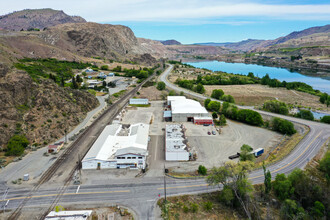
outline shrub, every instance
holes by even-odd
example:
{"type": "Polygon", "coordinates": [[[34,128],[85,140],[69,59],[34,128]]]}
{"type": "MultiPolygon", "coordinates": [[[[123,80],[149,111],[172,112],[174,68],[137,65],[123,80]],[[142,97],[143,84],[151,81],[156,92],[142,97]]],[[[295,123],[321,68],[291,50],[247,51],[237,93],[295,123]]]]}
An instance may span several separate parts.
{"type": "Polygon", "coordinates": [[[291,135],[296,133],[296,129],[295,131],[293,123],[284,119],[278,118],[276,117],[272,119],[272,127],[274,131],[277,131],[283,134],[291,135]]]}
{"type": "Polygon", "coordinates": [[[198,173],[201,175],[206,175],[207,173],[207,168],[205,166],[201,165],[199,165],[198,169],[198,173]]]}
{"type": "Polygon", "coordinates": [[[166,86],[164,82],[159,82],[158,81],[157,86],[156,88],[161,91],[162,90],[164,90],[166,86]]]}
{"type": "Polygon", "coordinates": [[[218,118],[218,114],[215,112],[212,113],[212,118],[214,119],[218,118]]]}
{"type": "Polygon", "coordinates": [[[109,70],[109,69],[108,65],[102,65],[100,69],[103,70],[109,70]]]}
{"type": "Polygon", "coordinates": [[[203,206],[206,211],[210,211],[213,207],[213,203],[209,201],[205,202],[203,206]]]}
{"type": "Polygon", "coordinates": [[[210,101],[207,107],[207,109],[208,109],[215,112],[219,112],[221,105],[221,103],[216,101],[210,101]]]}
{"type": "Polygon", "coordinates": [[[197,203],[192,203],[191,206],[191,210],[193,213],[197,213],[198,209],[199,208],[197,203]]]}
{"type": "Polygon", "coordinates": [[[183,209],[184,213],[188,213],[189,212],[189,208],[185,205],[184,204],[183,209]]]}
{"type": "Polygon", "coordinates": [[[263,110],[264,110],[280,114],[287,115],[289,111],[285,103],[276,100],[272,100],[270,101],[266,101],[263,105],[263,110]]]}

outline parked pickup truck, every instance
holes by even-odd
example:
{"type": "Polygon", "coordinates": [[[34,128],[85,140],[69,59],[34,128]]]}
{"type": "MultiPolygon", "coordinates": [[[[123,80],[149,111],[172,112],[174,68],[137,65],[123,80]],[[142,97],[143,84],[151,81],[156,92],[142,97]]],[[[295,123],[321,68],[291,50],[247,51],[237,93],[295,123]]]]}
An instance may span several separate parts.
{"type": "Polygon", "coordinates": [[[237,154],[229,156],[229,160],[230,158],[231,160],[239,157],[240,155],[241,154],[237,152],[237,154]]]}

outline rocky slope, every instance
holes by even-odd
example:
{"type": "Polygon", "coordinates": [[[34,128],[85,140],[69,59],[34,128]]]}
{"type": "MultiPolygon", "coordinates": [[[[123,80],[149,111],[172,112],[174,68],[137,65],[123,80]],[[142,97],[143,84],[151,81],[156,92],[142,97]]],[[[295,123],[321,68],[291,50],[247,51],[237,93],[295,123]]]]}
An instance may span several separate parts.
{"type": "Polygon", "coordinates": [[[1,29],[17,31],[37,28],[42,30],[42,29],[60,24],[67,23],[83,23],[87,21],[79,16],[70,16],[61,11],[50,9],[27,9],[20,11],[14,12],[6,15],[0,16],[0,27],[1,29]]]}
{"type": "Polygon", "coordinates": [[[32,80],[29,75],[24,72],[12,69],[0,64],[0,89],[1,93],[0,98],[0,116],[1,120],[0,129],[0,146],[5,146],[11,136],[16,133],[24,133],[30,141],[32,143],[45,144],[55,140],[61,137],[65,134],[65,129],[70,130],[80,122],[85,116],[87,112],[98,106],[98,102],[96,98],[87,92],[83,91],[60,87],[52,81],[47,79],[41,80],[41,83],[37,83],[32,80]]]}

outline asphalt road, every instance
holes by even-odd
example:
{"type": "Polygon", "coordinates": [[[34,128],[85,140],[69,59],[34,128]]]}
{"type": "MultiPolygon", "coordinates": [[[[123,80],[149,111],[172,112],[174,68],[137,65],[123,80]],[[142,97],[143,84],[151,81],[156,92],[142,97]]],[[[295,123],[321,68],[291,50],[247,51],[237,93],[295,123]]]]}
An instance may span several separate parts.
{"type": "MultiPolygon", "coordinates": [[[[139,219],[155,219],[155,208],[157,199],[164,196],[164,178],[143,177],[125,180],[114,180],[105,185],[81,185],[78,191],[78,186],[69,186],[58,203],[62,205],[69,204],[86,204],[86,206],[101,202],[104,206],[114,204],[121,204],[129,207],[135,212],[139,219]]],[[[296,168],[304,168],[307,162],[313,158],[330,136],[330,125],[323,124],[271,113],[260,111],[262,114],[284,118],[294,122],[304,124],[310,127],[310,131],[291,153],[281,161],[267,167],[272,173],[273,178],[278,173],[289,173],[296,168]]],[[[167,196],[174,195],[191,194],[214,191],[218,187],[211,187],[207,185],[203,179],[189,180],[181,180],[166,178],[167,196]]],[[[40,207],[40,210],[47,210],[49,205],[55,198],[60,187],[43,185],[32,197],[24,208],[35,207],[40,207]]],[[[15,209],[30,191],[29,189],[16,190],[10,188],[7,196],[0,201],[0,209],[8,202],[7,209],[15,209]]],[[[165,82],[168,87],[177,91],[182,91],[198,98],[206,99],[206,97],[178,87],[170,83],[165,79],[174,66],[170,66],[159,79],[165,82]]],[[[255,170],[248,176],[253,183],[263,183],[264,179],[262,170],[255,170]]],[[[1,198],[5,191],[1,191],[1,198]]]]}

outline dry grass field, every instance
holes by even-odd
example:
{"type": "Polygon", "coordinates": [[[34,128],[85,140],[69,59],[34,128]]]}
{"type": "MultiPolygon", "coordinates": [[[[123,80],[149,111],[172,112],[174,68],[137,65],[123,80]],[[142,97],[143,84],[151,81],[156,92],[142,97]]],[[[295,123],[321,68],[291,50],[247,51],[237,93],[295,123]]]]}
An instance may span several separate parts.
{"type": "Polygon", "coordinates": [[[284,88],[273,88],[266,86],[255,84],[253,85],[239,85],[217,86],[205,86],[206,92],[207,95],[211,95],[213,89],[222,89],[225,93],[233,96],[237,104],[239,104],[251,106],[262,105],[265,101],[277,99],[288,104],[299,105],[307,107],[311,107],[312,109],[319,110],[330,111],[330,108],[328,108],[324,105],[319,102],[319,97],[305,93],[293,90],[288,90],[284,88]]]}

